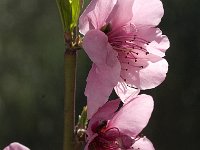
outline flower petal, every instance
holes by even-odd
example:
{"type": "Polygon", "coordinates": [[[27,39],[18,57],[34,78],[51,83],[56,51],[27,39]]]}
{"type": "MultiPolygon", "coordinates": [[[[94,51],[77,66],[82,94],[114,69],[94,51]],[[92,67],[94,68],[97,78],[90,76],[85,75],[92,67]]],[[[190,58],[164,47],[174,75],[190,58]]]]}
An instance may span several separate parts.
{"type": "Polygon", "coordinates": [[[139,89],[132,87],[126,84],[128,83],[125,82],[121,79],[118,83],[114,88],[116,93],[120,98],[123,103],[126,103],[130,101],[130,100],[138,95],[140,91],[139,89]]]}
{"type": "Polygon", "coordinates": [[[166,50],[169,48],[170,44],[169,39],[166,37],[168,36],[162,35],[162,31],[158,28],[151,28],[141,27],[143,28],[139,28],[137,33],[139,37],[148,41],[149,41],[149,43],[146,47],[147,51],[152,54],[162,57],[166,56],[165,55],[166,50]]]}
{"type": "Polygon", "coordinates": [[[149,65],[143,69],[142,68],[139,72],[139,83],[135,83],[138,84],[140,85],[136,86],[143,90],[148,89],[154,88],[159,85],[163,82],[166,76],[166,74],[168,71],[168,64],[166,60],[164,59],[163,59],[159,61],[154,63],[150,62],[149,61],[149,65]]]}
{"type": "Polygon", "coordinates": [[[132,22],[137,26],[155,26],[159,24],[164,13],[162,2],[159,0],[134,0],[133,9],[133,17],[132,22]]]}
{"type": "Polygon", "coordinates": [[[10,144],[10,145],[3,149],[4,150],[30,150],[30,149],[19,143],[15,142],[13,143],[10,144]]]}
{"type": "Polygon", "coordinates": [[[134,0],[117,0],[117,2],[112,11],[110,15],[107,20],[108,24],[110,21],[112,29],[116,29],[117,28],[125,25],[131,20],[133,15],[132,10],[134,0]]]}
{"type": "Polygon", "coordinates": [[[118,53],[112,49],[112,47],[108,42],[108,38],[104,33],[99,30],[90,30],[85,36],[83,42],[83,47],[85,51],[89,57],[92,61],[94,63],[99,67],[104,67],[104,65],[108,65],[111,67],[115,66],[117,62],[118,65],[119,63],[119,62],[117,58],[118,53]]]}
{"type": "Polygon", "coordinates": [[[106,58],[109,46],[108,39],[106,35],[102,32],[99,30],[95,30],[97,29],[88,31],[83,40],[83,47],[85,51],[91,60],[93,62],[98,65],[104,65],[106,62],[106,58]]]}
{"type": "Polygon", "coordinates": [[[90,137],[95,133],[93,133],[91,128],[93,124],[97,121],[102,121],[106,120],[106,121],[111,119],[114,115],[116,110],[118,109],[120,102],[120,100],[118,99],[116,100],[109,101],[100,108],[98,110],[92,117],[90,121],[89,122],[87,132],[88,137],[90,140],[90,137]]]}
{"type": "Polygon", "coordinates": [[[131,67],[125,72],[121,72],[121,76],[126,79],[126,83],[138,88],[141,90],[150,89],[154,88],[161,84],[164,80],[168,71],[168,64],[166,60],[162,58],[159,59],[161,60],[156,62],[150,61],[145,61],[149,64],[144,67],[145,68],[135,67],[131,67]]]}
{"type": "Polygon", "coordinates": [[[147,124],[153,110],[153,100],[151,96],[146,95],[142,94],[143,95],[140,95],[128,103],[123,106],[110,121],[108,124],[108,128],[112,128],[115,127],[119,129],[122,134],[125,134],[132,137],[136,137],[143,129],[147,124]]]}
{"type": "Polygon", "coordinates": [[[98,108],[105,104],[109,97],[114,87],[117,83],[119,80],[120,74],[120,70],[121,70],[119,61],[117,58],[117,52],[113,50],[107,40],[108,40],[107,36],[102,32],[98,30],[90,30],[86,35],[83,42],[83,47],[86,52],[90,58],[94,63],[91,70],[90,71],[87,79],[87,83],[85,91],[85,95],[87,96],[88,104],[88,118],[91,118],[94,113],[98,110],[98,108]]]}
{"type": "Polygon", "coordinates": [[[134,143],[132,147],[134,148],[132,149],[146,150],[155,150],[153,145],[150,140],[145,137],[143,137],[141,138],[134,143]]]}
{"type": "Polygon", "coordinates": [[[116,64],[113,68],[106,66],[103,68],[98,69],[94,63],[93,66],[89,73],[87,80],[87,83],[85,91],[85,95],[87,96],[88,110],[88,118],[90,119],[94,113],[96,113],[98,109],[106,103],[114,87],[117,83],[119,79],[120,68],[119,64],[116,64]]]}
{"type": "Polygon", "coordinates": [[[110,14],[113,8],[116,3],[116,0],[92,0],[88,6],[87,7],[82,14],[79,19],[79,27],[80,31],[82,34],[86,34],[89,30],[94,29],[99,29],[105,25],[106,24],[106,20],[110,14]]]}

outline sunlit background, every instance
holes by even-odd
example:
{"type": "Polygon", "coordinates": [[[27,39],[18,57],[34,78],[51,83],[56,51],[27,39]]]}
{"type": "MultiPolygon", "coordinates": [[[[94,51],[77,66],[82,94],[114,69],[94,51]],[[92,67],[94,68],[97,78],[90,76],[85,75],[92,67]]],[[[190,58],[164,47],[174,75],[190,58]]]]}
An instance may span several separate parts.
{"type": "MultiPolygon", "coordinates": [[[[0,0],[0,150],[11,142],[16,141],[20,142],[34,150],[62,150],[63,112],[63,60],[64,46],[62,28],[55,0],[0,0]]],[[[165,10],[165,15],[160,26],[164,34],[168,36],[171,42],[171,46],[165,55],[169,63],[169,72],[166,79],[158,88],[144,92],[153,96],[155,103],[155,108],[153,114],[149,123],[143,134],[150,138],[157,150],[195,150],[199,149],[200,133],[200,85],[200,17],[200,1],[196,0],[186,1],[179,0],[169,1],[163,1],[165,10]]],[[[81,112],[81,107],[86,103],[86,99],[83,93],[85,87],[87,74],[91,66],[90,62],[83,50],[78,52],[77,100],[77,114],[81,112]]]]}

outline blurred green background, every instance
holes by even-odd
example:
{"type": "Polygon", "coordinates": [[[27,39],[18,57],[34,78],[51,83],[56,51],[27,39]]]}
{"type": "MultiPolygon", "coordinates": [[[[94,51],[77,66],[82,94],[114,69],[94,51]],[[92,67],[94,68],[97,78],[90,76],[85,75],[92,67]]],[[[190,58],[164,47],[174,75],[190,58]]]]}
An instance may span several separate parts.
{"type": "MultiPolygon", "coordinates": [[[[0,0],[0,101],[0,150],[10,142],[17,141],[22,143],[34,150],[58,150],[62,149],[63,114],[63,60],[64,46],[62,29],[55,0],[0,0]]],[[[153,95],[155,102],[155,109],[149,124],[143,133],[150,138],[157,150],[195,150],[199,149],[200,133],[200,55],[200,1],[196,0],[182,0],[168,1],[163,1],[165,10],[165,15],[160,26],[164,34],[168,36],[171,42],[171,46],[165,55],[170,65],[167,77],[163,84],[157,88],[144,92],[153,95]]],[[[86,103],[86,99],[84,95],[85,81],[91,64],[83,50],[78,52],[77,100],[77,114],[81,112],[81,107],[86,103]]]]}

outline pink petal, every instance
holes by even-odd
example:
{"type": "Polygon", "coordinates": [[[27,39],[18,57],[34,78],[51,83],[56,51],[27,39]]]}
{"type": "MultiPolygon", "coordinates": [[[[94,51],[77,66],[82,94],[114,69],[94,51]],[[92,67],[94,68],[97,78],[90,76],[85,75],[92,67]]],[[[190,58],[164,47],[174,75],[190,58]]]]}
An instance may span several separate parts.
{"type": "Polygon", "coordinates": [[[89,30],[94,29],[99,29],[105,25],[106,24],[106,20],[110,14],[113,8],[116,3],[116,0],[92,0],[88,6],[87,7],[82,14],[79,19],[79,27],[80,31],[82,34],[86,34],[89,30]]]}
{"type": "Polygon", "coordinates": [[[101,80],[101,76],[106,72],[103,71],[99,72],[98,69],[94,63],[92,67],[92,68],[89,73],[87,80],[87,86],[86,84],[85,94],[87,97],[88,115],[88,119],[90,119],[94,113],[96,113],[99,108],[104,104],[106,103],[108,99],[110,94],[111,94],[113,87],[118,83],[115,84],[107,81],[101,80]]]}
{"type": "Polygon", "coordinates": [[[113,116],[114,115],[116,110],[118,109],[120,102],[120,100],[119,99],[115,100],[109,101],[100,108],[98,110],[93,116],[90,121],[88,125],[87,133],[89,140],[90,138],[93,134],[94,134],[91,129],[92,125],[97,121],[110,120],[113,116]]]}
{"type": "Polygon", "coordinates": [[[134,148],[132,149],[146,150],[155,150],[153,146],[153,145],[150,140],[145,137],[141,138],[134,143],[132,147],[134,148]]]}
{"type": "Polygon", "coordinates": [[[164,13],[162,2],[159,0],[134,0],[133,9],[133,17],[132,22],[137,26],[155,26],[159,24],[164,13]]]}
{"type": "Polygon", "coordinates": [[[166,37],[168,36],[162,35],[162,31],[158,28],[145,28],[143,27],[138,29],[138,33],[137,33],[139,37],[146,40],[150,42],[146,47],[147,51],[155,55],[162,57],[166,56],[165,55],[166,50],[169,48],[170,44],[169,39],[166,37]]]}
{"type": "MultiPolygon", "coordinates": [[[[126,79],[126,83],[138,88],[142,90],[154,88],[161,84],[164,80],[166,76],[166,74],[168,70],[168,64],[166,60],[162,58],[160,58],[160,61],[156,61],[154,62],[153,60],[149,61],[145,61],[148,63],[144,68],[135,67],[131,67],[125,72],[121,72],[121,76],[126,79]]],[[[122,67],[124,67],[123,65],[122,67]]]]}
{"type": "Polygon", "coordinates": [[[132,137],[136,137],[143,129],[147,124],[153,110],[153,100],[151,96],[146,95],[142,94],[143,95],[140,95],[128,103],[123,106],[110,121],[108,125],[108,128],[112,128],[115,127],[119,129],[121,133],[125,134],[132,137]]]}
{"type": "Polygon", "coordinates": [[[110,45],[109,45],[107,36],[102,32],[99,30],[91,30],[89,31],[88,31],[83,40],[83,47],[85,51],[91,60],[93,62],[98,65],[102,65],[106,64],[106,60],[108,51],[108,49],[111,49],[110,45]]]}
{"type": "Polygon", "coordinates": [[[128,102],[133,98],[134,98],[139,94],[140,90],[136,88],[134,88],[130,86],[128,86],[126,82],[125,82],[121,79],[115,87],[115,89],[114,87],[116,93],[119,97],[123,103],[127,103],[128,102]]]}
{"type": "Polygon", "coordinates": [[[154,88],[159,85],[163,82],[166,76],[166,74],[168,71],[168,64],[166,60],[164,59],[163,59],[159,61],[154,63],[150,62],[149,61],[149,65],[143,69],[142,68],[139,72],[139,80],[138,78],[139,83],[135,83],[138,84],[138,88],[139,86],[142,90],[154,88]]]}
{"type": "Polygon", "coordinates": [[[133,15],[132,10],[134,0],[117,0],[117,2],[112,11],[110,15],[107,20],[108,24],[110,21],[112,29],[115,29],[119,27],[123,26],[129,22],[132,18],[133,15]]]}
{"type": "Polygon", "coordinates": [[[87,80],[87,83],[85,91],[85,95],[87,96],[88,110],[88,118],[90,119],[94,113],[96,113],[98,109],[106,103],[114,87],[117,83],[119,75],[120,70],[120,66],[118,65],[112,68],[107,66],[103,68],[98,69],[94,63],[93,66],[89,73],[87,80]],[[116,74],[116,78],[115,76],[116,74]]]}
{"type": "Polygon", "coordinates": [[[10,144],[10,145],[3,149],[4,150],[30,150],[30,149],[19,143],[15,142],[13,143],[10,144]]]}
{"type": "Polygon", "coordinates": [[[88,31],[84,38],[83,43],[83,47],[85,51],[89,57],[92,61],[94,63],[99,67],[105,67],[105,65],[109,65],[111,67],[116,66],[114,65],[119,64],[119,62],[117,58],[118,53],[112,49],[112,47],[108,42],[108,38],[104,33],[99,30],[92,30],[88,31]]]}
{"type": "Polygon", "coordinates": [[[90,71],[87,79],[87,83],[85,91],[85,95],[87,96],[88,104],[88,118],[91,118],[94,113],[98,110],[98,108],[105,104],[109,97],[115,85],[117,85],[120,75],[120,64],[118,59],[117,58],[117,52],[113,50],[107,40],[108,40],[107,36],[102,32],[98,30],[91,30],[86,34],[84,39],[83,44],[84,49],[90,58],[94,63],[91,70],[90,71]]]}

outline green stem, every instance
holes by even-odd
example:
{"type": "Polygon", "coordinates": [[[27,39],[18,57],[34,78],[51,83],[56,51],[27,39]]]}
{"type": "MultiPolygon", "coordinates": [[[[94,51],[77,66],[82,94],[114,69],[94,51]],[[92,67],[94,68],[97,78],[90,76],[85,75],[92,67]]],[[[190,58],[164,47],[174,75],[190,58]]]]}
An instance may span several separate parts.
{"type": "Polygon", "coordinates": [[[64,60],[64,76],[65,80],[64,82],[65,86],[64,101],[64,141],[63,150],[75,150],[75,138],[74,134],[75,120],[75,88],[76,82],[76,50],[75,50],[68,48],[67,48],[65,53],[64,60]]]}

